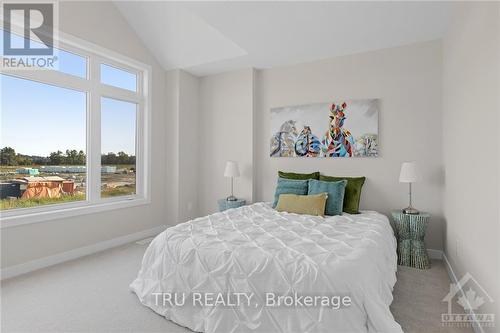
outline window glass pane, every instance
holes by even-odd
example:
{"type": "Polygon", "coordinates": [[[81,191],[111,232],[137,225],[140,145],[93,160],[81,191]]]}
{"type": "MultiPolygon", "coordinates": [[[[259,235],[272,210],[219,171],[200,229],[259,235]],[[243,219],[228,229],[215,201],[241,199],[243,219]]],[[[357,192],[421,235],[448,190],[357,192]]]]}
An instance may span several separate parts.
{"type": "Polygon", "coordinates": [[[57,52],[58,60],[58,70],[61,72],[83,78],[87,78],[87,60],[86,58],[64,50],[59,49],[57,52]]]}
{"type": "Polygon", "coordinates": [[[112,197],[126,195],[131,195],[136,193],[136,122],[137,104],[108,98],[101,98],[101,105],[101,197],[112,197]]]}
{"type": "Polygon", "coordinates": [[[85,93],[1,74],[0,79],[1,103],[0,206],[0,210],[34,207],[43,205],[85,200],[86,192],[86,97],[85,93]]]}
{"type": "Polygon", "coordinates": [[[101,64],[100,68],[101,78],[101,83],[133,91],[137,91],[137,76],[134,74],[124,70],[104,64],[101,64]]]}
{"type": "MultiPolygon", "coordinates": [[[[53,62],[54,66],[53,67],[47,66],[43,66],[43,68],[56,70],[67,74],[87,79],[87,58],[71,52],[56,48],[53,55],[56,57],[56,61],[53,62]]],[[[16,34],[9,34],[11,41],[11,46],[15,48],[23,48],[25,38],[16,34]]],[[[30,47],[42,48],[46,46],[41,43],[30,39],[30,47]]],[[[4,31],[0,30],[0,45],[3,45],[4,31]]],[[[25,58],[25,56],[8,56],[13,57],[19,61],[25,58]]],[[[47,58],[52,58],[51,56],[47,58]]],[[[32,56],[28,58],[34,57],[32,56]]],[[[3,54],[3,47],[2,52],[3,54]]]]}

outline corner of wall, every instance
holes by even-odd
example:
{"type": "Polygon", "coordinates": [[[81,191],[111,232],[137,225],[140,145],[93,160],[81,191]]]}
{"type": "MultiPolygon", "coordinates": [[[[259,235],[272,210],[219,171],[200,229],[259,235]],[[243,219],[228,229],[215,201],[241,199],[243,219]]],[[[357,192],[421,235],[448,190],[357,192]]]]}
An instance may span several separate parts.
{"type": "Polygon", "coordinates": [[[200,161],[199,166],[199,214],[204,215],[217,211],[217,199],[227,197],[229,180],[223,177],[224,166],[227,160],[236,160],[239,164],[241,176],[235,179],[234,187],[236,196],[245,199],[251,203],[254,199],[254,178],[255,173],[254,154],[254,119],[255,107],[254,97],[255,71],[251,68],[207,76],[200,78],[200,98],[199,102],[201,107],[199,119],[201,125],[198,132],[199,143],[202,147],[199,156],[200,161]]]}
{"type": "MultiPolygon", "coordinates": [[[[445,169],[445,187],[443,197],[445,221],[445,254],[454,272],[460,277],[469,272],[478,282],[497,302],[500,297],[499,281],[500,277],[500,211],[498,203],[500,199],[500,136],[498,130],[500,123],[500,100],[498,92],[500,88],[500,4],[493,2],[465,2],[456,4],[449,30],[443,42],[443,154],[445,169]],[[470,128],[473,123],[473,128],[480,129],[482,145],[477,146],[476,142],[464,139],[464,129],[470,128]],[[484,178],[480,181],[463,181],[475,176],[484,178]],[[474,151],[473,157],[466,152],[474,151]]],[[[479,309],[481,313],[495,313],[498,319],[500,313],[499,305],[485,304],[479,309]]]]}
{"type": "Polygon", "coordinates": [[[167,152],[166,175],[166,186],[168,191],[166,200],[167,212],[167,224],[172,225],[177,223],[179,215],[178,206],[178,200],[179,188],[178,184],[179,170],[178,164],[179,158],[179,129],[178,125],[179,121],[179,70],[171,70],[165,72],[166,80],[166,110],[167,114],[166,121],[166,143],[162,148],[169,151],[167,152]]]}
{"type": "Polygon", "coordinates": [[[199,96],[200,78],[179,69],[166,71],[167,83],[167,104],[168,116],[167,121],[168,135],[165,147],[167,151],[168,161],[168,179],[167,183],[170,191],[167,201],[170,212],[168,216],[170,226],[198,216],[199,209],[197,187],[199,179],[198,175],[199,153],[200,148],[198,135],[199,131],[199,96]]]}

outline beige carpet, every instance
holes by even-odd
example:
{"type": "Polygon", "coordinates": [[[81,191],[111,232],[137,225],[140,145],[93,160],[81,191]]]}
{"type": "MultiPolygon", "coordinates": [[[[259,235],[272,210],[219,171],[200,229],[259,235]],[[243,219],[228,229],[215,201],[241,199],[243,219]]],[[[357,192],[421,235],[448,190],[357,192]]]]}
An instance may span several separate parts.
{"type": "Polygon", "coordinates": [[[391,306],[391,310],[396,320],[402,327],[405,333],[426,333],[449,332],[472,333],[472,328],[445,327],[441,326],[441,313],[447,313],[447,303],[441,301],[449,291],[450,286],[450,282],[446,268],[443,261],[437,260],[433,260],[431,269],[427,270],[421,270],[402,266],[398,266],[397,276],[398,280],[393,292],[394,300],[391,306]]]}
{"type": "MultiPolygon", "coordinates": [[[[191,332],[166,320],[140,304],[135,295],[128,291],[128,285],[136,276],[146,245],[129,244],[125,246],[52,267],[2,282],[1,332],[173,332],[191,332]]],[[[446,304],[441,302],[449,287],[449,280],[442,262],[435,261],[431,270],[424,271],[403,267],[399,267],[398,278],[394,293],[395,299],[391,307],[396,319],[402,326],[405,332],[471,332],[470,330],[440,327],[440,314],[446,311],[446,304]]]]}

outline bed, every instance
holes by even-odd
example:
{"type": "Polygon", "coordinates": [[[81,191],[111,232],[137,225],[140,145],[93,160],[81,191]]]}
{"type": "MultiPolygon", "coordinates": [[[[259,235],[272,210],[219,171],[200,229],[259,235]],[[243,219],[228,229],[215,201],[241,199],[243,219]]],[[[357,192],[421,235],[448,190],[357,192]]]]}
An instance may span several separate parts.
{"type": "Polygon", "coordinates": [[[364,211],[360,214],[323,217],[277,212],[267,203],[257,203],[195,219],[169,228],[157,236],[146,250],[138,276],[129,286],[142,303],[167,319],[196,332],[217,333],[236,332],[403,332],[388,309],[392,299],[392,290],[396,280],[397,259],[395,238],[387,217],[374,211],[364,211]],[[239,292],[254,296],[252,302],[207,304],[189,302],[189,296],[179,305],[158,301],[158,295],[172,294],[217,293],[228,295],[239,292]],[[322,305],[304,306],[300,303],[275,305],[280,296],[275,296],[273,305],[269,306],[268,292],[274,295],[323,295],[343,297],[348,296],[352,303],[338,308],[322,305]]]}

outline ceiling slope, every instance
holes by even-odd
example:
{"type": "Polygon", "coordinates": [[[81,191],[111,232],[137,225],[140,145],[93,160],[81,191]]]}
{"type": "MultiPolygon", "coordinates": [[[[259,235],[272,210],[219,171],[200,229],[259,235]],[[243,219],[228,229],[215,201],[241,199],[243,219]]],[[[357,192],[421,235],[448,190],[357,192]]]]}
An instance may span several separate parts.
{"type": "Polygon", "coordinates": [[[445,2],[241,2],[181,2],[115,1],[116,6],[166,69],[179,68],[200,76],[248,67],[267,68],[392,47],[442,38],[449,22],[452,4],[445,2]]]}

